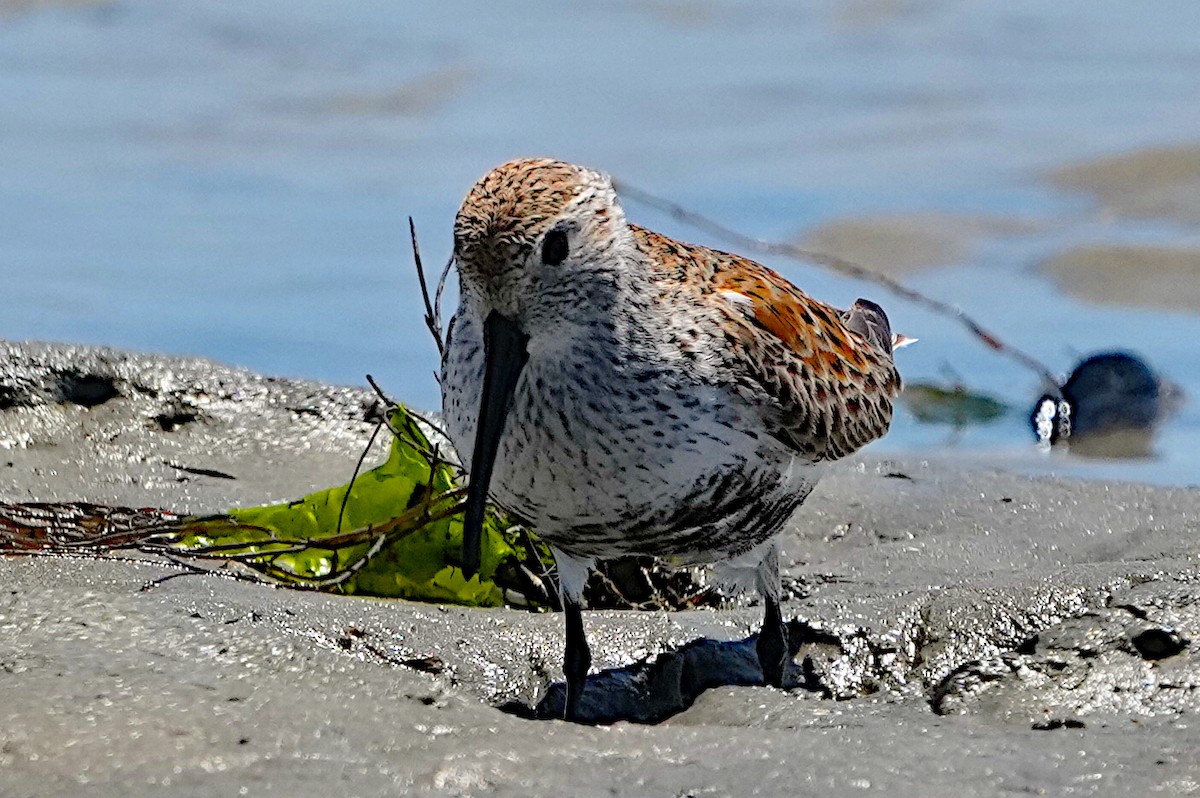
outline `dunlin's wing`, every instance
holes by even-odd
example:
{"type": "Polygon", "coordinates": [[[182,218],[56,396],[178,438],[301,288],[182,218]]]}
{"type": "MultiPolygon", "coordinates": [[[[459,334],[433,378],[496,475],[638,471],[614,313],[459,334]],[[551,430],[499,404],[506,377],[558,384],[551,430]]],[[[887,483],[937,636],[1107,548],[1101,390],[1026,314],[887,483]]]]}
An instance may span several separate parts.
{"type": "Polygon", "coordinates": [[[652,264],[673,264],[656,274],[666,293],[706,306],[731,349],[727,365],[731,379],[745,398],[762,409],[763,419],[774,436],[807,458],[814,461],[838,459],[885,434],[891,421],[893,399],[900,391],[900,380],[889,348],[877,345],[856,320],[850,328],[837,309],[815,300],[766,267],[739,256],[681,242],[635,227],[637,242],[652,264]]]}

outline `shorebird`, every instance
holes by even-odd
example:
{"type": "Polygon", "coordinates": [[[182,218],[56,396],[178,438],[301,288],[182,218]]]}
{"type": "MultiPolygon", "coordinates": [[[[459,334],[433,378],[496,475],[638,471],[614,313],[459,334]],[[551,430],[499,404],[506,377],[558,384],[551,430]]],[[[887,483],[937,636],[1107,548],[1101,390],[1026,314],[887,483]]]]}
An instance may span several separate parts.
{"type": "Polygon", "coordinates": [[[454,223],[454,252],[460,283],[460,305],[449,326],[441,376],[445,428],[459,452],[470,455],[462,566],[469,579],[479,568],[482,518],[488,498],[526,521],[551,547],[558,567],[566,622],[566,716],[575,719],[591,661],[580,610],[589,566],[597,559],[634,554],[660,556],[676,564],[724,563],[723,579],[760,590],[766,613],[756,646],[766,684],[782,686],[789,651],[781,612],[777,535],[815,485],[823,463],[845,456],[886,432],[899,385],[888,318],[876,304],[861,299],[845,313],[816,301],[767,268],[743,257],[677,241],[628,222],[609,177],[591,169],[550,159],[522,159],[492,169],[468,192],[454,223]]]}

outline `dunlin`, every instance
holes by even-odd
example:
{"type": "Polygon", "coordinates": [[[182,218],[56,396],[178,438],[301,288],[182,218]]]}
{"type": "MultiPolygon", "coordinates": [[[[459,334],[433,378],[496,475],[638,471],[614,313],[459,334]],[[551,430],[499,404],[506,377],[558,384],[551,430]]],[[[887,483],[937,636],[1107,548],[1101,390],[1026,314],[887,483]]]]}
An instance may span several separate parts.
{"type": "Polygon", "coordinates": [[[756,646],[766,684],[782,685],[789,650],[779,604],[778,533],[813,488],[823,463],[845,456],[887,431],[900,381],[892,359],[892,335],[882,309],[862,299],[845,313],[814,300],[763,265],[737,256],[681,242],[628,223],[607,175],[556,160],[515,160],[489,172],[470,190],[454,222],[454,248],[462,299],[448,331],[441,379],[446,430],[461,453],[471,453],[463,565],[469,577],[479,566],[481,524],[487,497],[527,521],[553,549],[561,579],[566,622],[567,717],[576,717],[591,659],[582,624],[581,604],[588,568],[598,558],[635,554],[665,557],[678,564],[723,562],[723,579],[759,589],[767,610],[756,646]]]}

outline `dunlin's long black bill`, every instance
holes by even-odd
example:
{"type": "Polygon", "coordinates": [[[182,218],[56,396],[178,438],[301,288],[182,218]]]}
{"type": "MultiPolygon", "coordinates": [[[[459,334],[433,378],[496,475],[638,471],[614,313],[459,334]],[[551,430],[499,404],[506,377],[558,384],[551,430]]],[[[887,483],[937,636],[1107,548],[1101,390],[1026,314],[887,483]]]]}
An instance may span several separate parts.
{"type": "Polygon", "coordinates": [[[484,321],[485,370],[481,404],[471,462],[463,531],[463,573],[470,580],[480,569],[482,528],[488,491],[499,444],[519,377],[528,357],[528,336],[524,335],[515,322],[493,310],[484,321]]]}

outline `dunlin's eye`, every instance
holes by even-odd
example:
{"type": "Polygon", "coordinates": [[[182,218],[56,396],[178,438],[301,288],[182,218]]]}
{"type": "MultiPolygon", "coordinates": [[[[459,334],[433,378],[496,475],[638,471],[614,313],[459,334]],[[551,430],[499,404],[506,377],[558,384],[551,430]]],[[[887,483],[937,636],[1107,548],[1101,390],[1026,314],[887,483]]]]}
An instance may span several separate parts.
{"type": "Polygon", "coordinates": [[[558,229],[552,229],[546,235],[543,241],[542,260],[545,265],[555,266],[561,264],[566,258],[568,254],[568,245],[566,233],[558,229]]]}

